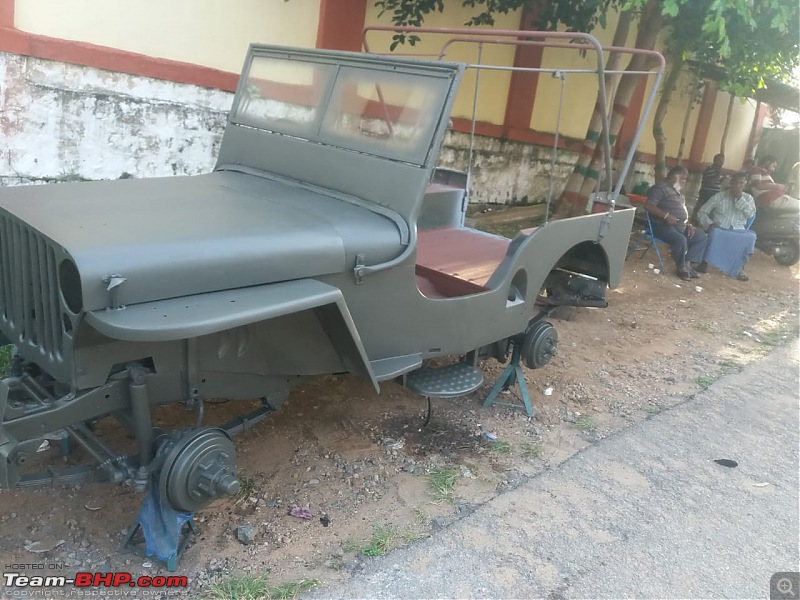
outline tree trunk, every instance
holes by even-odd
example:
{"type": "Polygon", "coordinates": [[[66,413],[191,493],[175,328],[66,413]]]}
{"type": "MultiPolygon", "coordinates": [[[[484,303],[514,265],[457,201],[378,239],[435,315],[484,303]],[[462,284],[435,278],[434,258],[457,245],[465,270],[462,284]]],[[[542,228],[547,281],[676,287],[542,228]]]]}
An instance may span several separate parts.
{"type": "MultiPolygon", "coordinates": [[[[577,164],[557,204],[556,217],[572,216],[584,213],[589,196],[595,188],[599,177],[599,170],[603,164],[602,147],[598,148],[598,142],[600,138],[599,125],[602,121],[598,103],[595,108],[589,130],[577,164]]],[[[609,131],[610,143],[613,145],[620,130],[640,76],[626,72],[620,79],[616,92],[610,118],[609,131]]],[[[661,13],[661,4],[656,0],[649,0],[642,12],[635,45],[638,49],[653,49],[658,33],[663,25],[664,19],[661,13]]],[[[649,58],[636,54],[631,60],[626,71],[641,71],[648,67],[649,58]]]]}
{"type": "Polygon", "coordinates": [[[690,97],[689,103],[686,110],[684,118],[679,146],[676,159],[678,165],[682,165],[683,154],[685,146],[686,138],[691,116],[695,103],[694,98],[690,97]]]}
{"type": "MultiPolygon", "coordinates": [[[[587,168],[591,163],[600,136],[602,124],[602,115],[600,107],[600,90],[598,90],[597,101],[590,122],[584,143],[581,148],[578,160],[561,196],[558,204],[565,203],[573,203],[569,198],[580,204],[579,194],[587,168]]],[[[613,46],[625,46],[629,33],[632,20],[632,14],[629,10],[620,14],[612,43],[613,46]]],[[[606,74],[604,80],[606,88],[607,107],[613,103],[621,76],[619,75],[606,74]]],[[[619,70],[623,56],[621,53],[614,53],[609,56],[606,66],[606,70],[619,70]]]]}
{"type": "MultiPolygon", "coordinates": [[[[633,16],[630,10],[620,13],[619,18],[613,39],[611,45],[615,47],[625,47],[627,43],[633,16]]],[[[605,77],[605,83],[607,95],[607,107],[613,104],[618,85],[621,78],[621,74],[607,74],[605,77]]],[[[622,64],[623,53],[614,53],[609,55],[606,67],[606,71],[619,71],[622,64]]]]}
{"type": "Polygon", "coordinates": [[[663,129],[664,122],[673,93],[677,85],[684,63],[680,50],[677,51],[678,57],[668,57],[667,75],[664,80],[658,105],[654,114],[653,129],[653,134],[655,141],[656,156],[655,169],[655,183],[666,177],[666,136],[663,129]]]}
{"type": "Polygon", "coordinates": [[[761,108],[762,102],[757,100],[754,114],[747,146],[745,153],[744,160],[754,159],[756,150],[758,143],[758,139],[760,132],[758,127],[760,119],[761,108]]]}
{"type": "Polygon", "coordinates": [[[729,102],[727,111],[725,124],[720,144],[720,153],[725,155],[725,148],[730,127],[732,113],[733,111],[735,96],[729,93],[729,102]]]}

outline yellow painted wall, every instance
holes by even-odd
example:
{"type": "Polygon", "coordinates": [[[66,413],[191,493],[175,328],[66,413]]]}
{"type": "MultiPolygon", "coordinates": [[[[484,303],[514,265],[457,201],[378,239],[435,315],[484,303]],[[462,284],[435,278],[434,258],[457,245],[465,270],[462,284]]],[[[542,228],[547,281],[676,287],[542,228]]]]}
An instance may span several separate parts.
{"type": "MultiPolygon", "coordinates": [[[[666,138],[666,145],[665,152],[667,157],[676,157],[680,146],[680,140],[683,124],[690,101],[689,89],[689,77],[684,73],[679,80],[672,94],[669,107],[662,125],[666,138]]],[[[638,147],[640,152],[655,154],[656,150],[653,132],[653,125],[655,112],[661,96],[660,90],[655,97],[652,109],[649,115],[638,147]]],[[[690,115],[683,151],[683,160],[688,159],[691,149],[700,109],[700,104],[695,102],[690,115]]],[[[652,89],[652,84],[648,84],[645,99],[652,89]]]]}
{"type": "MultiPolygon", "coordinates": [[[[562,102],[562,81],[548,73],[541,73],[539,80],[531,122],[531,129],[555,134],[559,105],[561,105],[562,120],[560,127],[560,135],[581,139],[585,136],[597,97],[598,81],[596,74],[565,73],[562,102]]],[[[597,54],[593,51],[587,51],[583,57],[578,51],[553,48],[546,48],[543,53],[542,67],[556,69],[597,69],[597,54]]],[[[605,28],[597,28],[591,33],[601,44],[610,45],[613,39],[618,19],[617,13],[610,13],[605,28]]],[[[633,25],[629,34],[629,45],[633,45],[636,29],[633,25]]],[[[625,68],[629,60],[629,55],[623,55],[621,68],[625,68]]],[[[604,65],[608,55],[604,55],[604,65]]]]}
{"type": "MultiPolygon", "coordinates": [[[[476,117],[478,121],[500,125],[504,123],[506,104],[511,78],[511,71],[490,71],[485,69],[480,72],[476,117]]],[[[448,2],[444,13],[433,13],[427,16],[424,23],[424,27],[461,27],[479,10],[463,8],[460,3],[448,2]]],[[[473,101],[476,82],[476,70],[470,69],[464,74],[451,115],[455,117],[472,119],[473,101]]],[[[413,46],[406,44],[397,48],[394,54],[412,53],[416,56],[429,55],[438,55],[443,45],[451,35],[424,34],[420,42],[413,46]]],[[[481,64],[513,66],[515,51],[514,46],[485,45],[482,53],[481,64]]],[[[478,63],[477,45],[460,43],[452,46],[445,57],[446,60],[473,63],[478,63]]],[[[370,32],[367,39],[372,52],[388,52],[392,33],[370,32]]],[[[365,21],[367,25],[391,25],[389,12],[379,17],[379,11],[372,0],[368,0],[368,8],[365,21]]],[[[497,15],[494,28],[518,30],[522,13],[517,11],[506,15],[497,15]]]]}
{"type": "MultiPolygon", "coordinates": [[[[725,151],[726,157],[725,168],[738,169],[744,160],[751,127],[755,112],[755,102],[750,100],[735,99],[725,151]]],[[[689,100],[686,88],[688,78],[684,75],[673,93],[663,126],[667,138],[666,149],[666,157],[677,157],[682,126],[689,100]]],[[[715,154],[720,151],[720,144],[724,129],[728,105],[729,95],[724,92],[718,92],[701,163],[711,163],[715,154]]],[[[683,154],[683,160],[689,159],[701,105],[697,103],[693,108],[687,131],[683,154]]],[[[654,107],[647,122],[639,147],[640,152],[655,154],[655,144],[652,129],[654,107]]]]}
{"type": "Polygon", "coordinates": [[[239,0],[235,3],[215,0],[15,0],[15,27],[28,32],[101,45],[156,57],[188,62],[232,72],[240,72],[248,46],[252,42],[314,47],[318,28],[320,0],[239,0]]]}
{"type": "MultiPolygon", "coordinates": [[[[734,102],[730,123],[730,127],[725,146],[725,168],[736,169],[740,168],[744,160],[751,127],[755,112],[755,101],[747,99],[744,103],[738,97],[734,102]]],[[[730,95],[724,92],[718,92],[702,162],[711,163],[713,156],[720,151],[720,144],[724,130],[730,95]]]]}

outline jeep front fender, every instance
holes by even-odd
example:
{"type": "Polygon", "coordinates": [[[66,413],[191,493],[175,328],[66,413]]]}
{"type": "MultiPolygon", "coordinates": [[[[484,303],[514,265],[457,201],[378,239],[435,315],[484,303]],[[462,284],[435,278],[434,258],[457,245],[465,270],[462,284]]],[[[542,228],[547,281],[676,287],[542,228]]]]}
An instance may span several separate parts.
{"type": "Polygon", "coordinates": [[[303,279],[238,289],[221,291],[128,306],[119,310],[107,309],[86,313],[86,322],[102,334],[113,339],[135,342],[161,342],[198,337],[279,317],[312,309],[318,312],[330,341],[349,370],[368,379],[378,392],[379,387],[362,342],[342,294],[338,288],[312,279],[303,279]]]}

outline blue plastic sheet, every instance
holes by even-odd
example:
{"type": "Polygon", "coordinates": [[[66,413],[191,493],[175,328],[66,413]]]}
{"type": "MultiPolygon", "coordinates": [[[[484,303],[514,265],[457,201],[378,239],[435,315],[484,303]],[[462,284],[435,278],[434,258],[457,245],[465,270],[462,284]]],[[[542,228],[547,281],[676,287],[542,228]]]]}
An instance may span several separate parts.
{"type": "Polygon", "coordinates": [[[157,484],[151,483],[137,518],[137,523],[141,528],[145,540],[147,556],[156,557],[163,561],[167,561],[176,556],[181,539],[183,527],[193,516],[193,512],[185,512],[177,511],[160,497],[157,484]]]}

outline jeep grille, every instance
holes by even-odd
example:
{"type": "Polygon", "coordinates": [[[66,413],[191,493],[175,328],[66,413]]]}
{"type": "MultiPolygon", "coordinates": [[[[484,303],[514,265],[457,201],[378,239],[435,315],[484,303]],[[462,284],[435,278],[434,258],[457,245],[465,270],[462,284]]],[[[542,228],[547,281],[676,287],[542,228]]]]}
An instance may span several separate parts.
{"type": "Polygon", "coordinates": [[[38,349],[41,354],[51,360],[61,361],[63,334],[61,325],[56,258],[54,248],[45,238],[26,225],[7,215],[0,215],[0,316],[7,327],[11,341],[21,348],[26,346],[38,349]]]}

